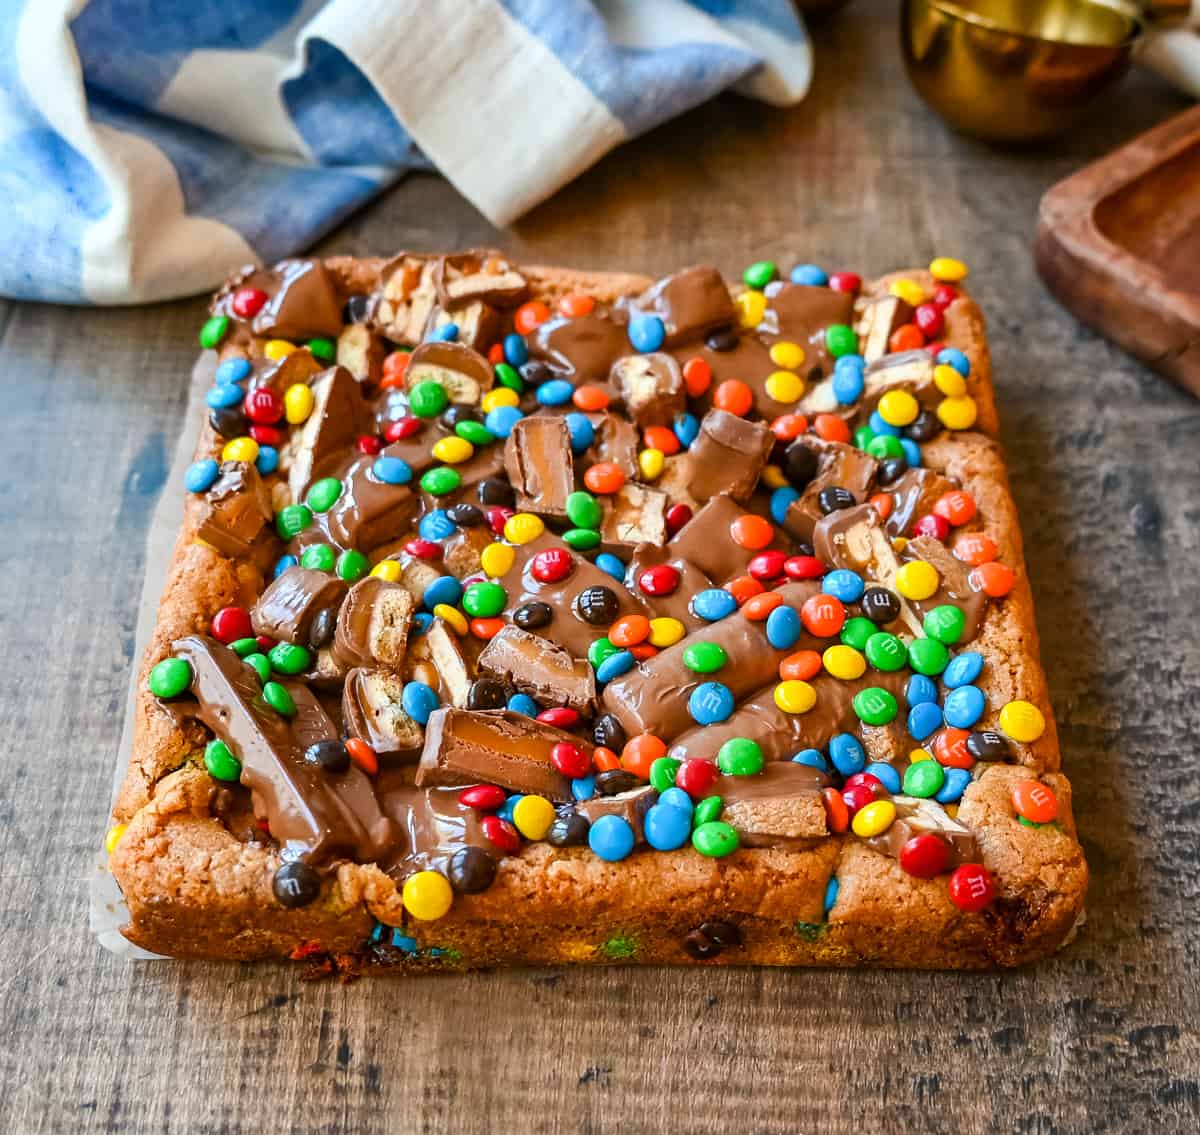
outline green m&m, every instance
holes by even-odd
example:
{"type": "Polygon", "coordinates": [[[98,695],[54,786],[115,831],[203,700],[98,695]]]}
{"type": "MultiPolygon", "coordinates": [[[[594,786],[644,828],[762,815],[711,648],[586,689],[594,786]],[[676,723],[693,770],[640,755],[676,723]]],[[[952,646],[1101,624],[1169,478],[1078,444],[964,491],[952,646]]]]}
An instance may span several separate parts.
{"type": "Polygon", "coordinates": [[[235,782],[239,780],[242,768],[241,763],[233,754],[225,743],[218,739],[214,739],[205,747],[204,760],[207,771],[216,779],[229,782],[235,782]]]}
{"type": "Polygon", "coordinates": [[[726,664],[727,654],[723,647],[713,642],[697,642],[688,644],[684,648],[682,658],[685,666],[690,670],[697,673],[712,673],[721,669],[726,664]]]}
{"type": "Polygon", "coordinates": [[[305,548],[300,557],[300,565],[307,569],[329,572],[333,570],[336,558],[334,550],[329,544],[315,544],[305,548]]]}
{"type": "Polygon", "coordinates": [[[502,362],[495,365],[494,372],[496,380],[503,386],[521,394],[524,389],[524,382],[517,370],[507,363],[502,362]]]}
{"type": "Polygon", "coordinates": [[[864,652],[870,665],[881,671],[897,671],[907,664],[907,649],[901,639],[890,633],[883,631],[876,631],[866,642],[864,652]]]}
{"type": "Polygon", "coordinates": [[[334,341],[325,337],[317,337],[309,340],[306,345],[313,356],[320,360],[328,362],[333,360],[336,355],[336,347],[334,341]]]}
{"type": "Polygon", "coordinates": [[[191,665],[183,658],[167,658],[156,664],[150,672],[148,684],[150,690],[156,697],[167,699],[178,697],[189,689],[192,677],[191,665]]]}
{"type": "Polygon", "coordinates": [[[503,610],[507,601],[507,591],[498,583],[488,581],[470,584],[465,590],[462,599],[462,607],[472,617],[487,618],[496,616],[503,610]]]}
{"type": "Polygon", "coordinates": [[[306,495],[305,502],[313,512],[320,513],[327,511],[337,502],[342,492],[342,482],[336,478],[329,477],[320,479],[313,484],[306,495]]]}
{"type": "Polygon", "coordinates": [[[697,851],[706,856],[716,858],[728,855],[737,849],[739,841],[736,830],[729,824],[719,821],[711,821],[700,824],[692,833],[692,844],[697,851]]]}
{"type": "Polygon", "coordinates": [[[230,321],[227,316],[218,315],[210,318],[203,324],[199,334],[199,341],[201,346],[207,349],[217,348],[224,339],[228,331],[230,321]]]}
{"type": "Polygon", "coordinates": [[[773,261],[763,260],[751,264],[743,271],[743,281],[747,287],[762,290],[774,279],[777,273],[777,266],[773,261]]]}
{"type": "Polygon", "coordinates": [[[562,539],[568,546],[577,551],[587,551],[596,547],[600,544],[602,537],[598,530],[591,528],[574,527],[567,530],[563,533],[562,539]]]}
{"type": "Polygon", "coordinates": [[[352,548],[341,553],[336,562],[335,569],[338,577],[349,582],[353,582],[363,577],[369,570],[369,559],[362,553],[352,548]]]}
{"type": "Polygon", "coordinates": [[[264,684],[262,695],[267,705],[276,712],[285,717],[293,717],[297,711],[294,700],[286,688],[278,682],[269,681],[264,684]]]}
{"type": "Polygon", "coordinates": [[[944,644],[933,638],[914,639],[908,646],[908,665],[917,672],[929,676],[935,676],[941,673],[949,663],[949,652],[944,644]]]}
{"type": "Polygon", "coordinates": [[[573,525],[584,528],[599,528],[603,517],[602,507],[593,494],[582,490],[572,492],[567,496],[565,504],[566,515],[573,525]]]}
{"type": "Polygon", "coordinates": [[[660,757],[653,761],[650,767],[650,783],[660,793],[675,785],[675,778],[682,761],[676,758],[666,757],[660,757]]]}
{"type": "Polygon", "coordinates": [[[896,699],[889,691],[880,687],[868,687],[855,694],[852,703],[854,711],[864,723],[872,725],[886,725],[896,717],[898,710],[896,699]]]}
{"type": "Polygon", "coordinates": [[[483,424],[474,420],[466,419],[457,422],[454,427],[456,435],[477,447],[489,444],[496,440],[496,436],[483,424]]]}
{"type": "Polygon", "coordinates": [[[308,669],[311,663],[311,655],[308,649],[303,646],[284,642],[280,642],[270,649],[268,657],[272,670],[288,675],[298,675],[308,669]]]}
{"type": "Polygon", "coordinates": [[[721,745],[717,755],[717,764],[721,772],[726,775],[743,776],[750,776],[761,772],[764,764],[764,756],[760,745],[750,738],[731,738],[721,745]]]}
{"type": "Polygon", "coordinates": [[[697,828],[705,824],[717,821],[720,817],[723,806],[722,796],[714,795],[705,798],[698,803],[693,811],[693,827],[697,828]]]}
{"type": "Polygon", "coordinates": [[[445,388],[436,381],[427,380],[416,383],[409,393],[409,408],[416,417],[424,419],[435,417],[446,409],[450,399],[445,388]]]}
{"type": "Polygon", "coordinates": [[[836,358],[855,353],[858,346],[856,333],[849,326],[842,324],[832,324],[826,328],[825,337],[826,347],[830,354],[836,358]]]}
{"type": "Polygon", "coordinates": [[[454,491],[460,487],[462,479],[461,474],[453,468],[448,466],[439,466],[428,470],[423,474],[420,480],[420,486],[422,490],[434,496],[442,496],[454,491]]]}
{"type": "Polygon", "coordinates": [[[911,764],[904,773],[902,788],[905,795],[923,798],[933,797],[943,786],[945,779],[945,773],[942,765],[937,760],[921,760],[911,764]]]}
{"type": "Polygon", "coordinates": [[[965,628],[965,617],[963,611],[957,606],[945,603],[934,608],[925,615],[923,622],[925,633],[928,637],[947,645],[957,643],[962,636],[965,628]]]}
{"type": "Polygon", "coordinates": [[[301,504],[287,505],[276,514],[276,528],[280,537],[285,540],[290,540],[311,525],[313,521],[313,514],[308,506],[301,504]]]}
{"type": "Polygon", "coordinates": [[[260,681],[264,683],[270,679],[272,669],[270,661],[266,655],[257,651],[246,656],[243,661],[250,665],[256,672],[260,681]]]}
{"type": "Polygon", "coordinates": [[[869,640],[877,631],[876,625],[869,619],[860,615],[848,619],[844,625],[840,634],[840,642],[864,653],[866,645],[869,640]]]}

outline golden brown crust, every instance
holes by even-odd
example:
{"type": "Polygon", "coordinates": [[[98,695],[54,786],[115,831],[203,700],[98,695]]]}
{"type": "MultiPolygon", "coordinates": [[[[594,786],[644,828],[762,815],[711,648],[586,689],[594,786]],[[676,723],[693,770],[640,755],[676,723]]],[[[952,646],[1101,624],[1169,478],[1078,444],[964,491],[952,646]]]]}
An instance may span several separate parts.
{"type": "MultiPolygon", "coordinates": [[[[1047,731],[1032,745],[1016,747],[1021,766],[986,765],[965,792],[958,815],[975,832],[983,862],[996,879],[999,900],[982,914],[966,914],[949,901],[945,879],[918,880],[854,837],[830,837],[805,850],[744,849],[717,861],[687,851],[641,855],[611,865],[590,854],[538,844],[502,861],[495,884],[481,895],[461,896],[447,916],[432,925],[404,920],[395,882],[372,865],[343,864],[313,905],[289,912],[272,900],[271,880],[278,859],[263,847],[241,843],[210,812],[216,785],[197,762],[202,741],[148,693],[145,677],[177,637],[204,629],[221,606],[251,603],[262,587],[262,573],[251,564],[229,560],[196,539],[197,509],[190,503],[169,570],[155,631],[140,666],[133,752],[113,813],[128,828],[109,861],[131,911],[126,937],[149,950],[185,957],[254,959],[316,948],[335,953],[361,949],[376,918],[405,928],[422,946],[448,950],[435,962],[407,960],[401,968],[611,961],[691,963],[682,939],[705,919],[734,918],[745,942],[705,964],[846,965],[976,968],[1017,964],[1046,956],[1068,939],[1081,916],[1088,872],[1077,840],[1039,653],[1031,590],[1025,571],[1019,527],[1000,448],[987,347],[979,308],[963,294],[948,310],[945,339],[966,352],[971,362],[970,392],[980,408],[976,431],[942,436],[923,448],[926,465],[958,481],[974,496],[985,527],[1016,574],[1015,588],[1002,604],[991,604],[975,646],[989,662],[982,685],[990,708],[983,725],[994,725],[998,708],[1015,697],[1034,702],[1047,718],[1047,731]],[[1059,822],[1034,829],[1013,816],[1009,793],[1014,780],[1042,774],[1061,800],[1059,822]],[[825,889],[836,875],[838,900],[825,919],[825,889]]],[[[526,268],[535,294],[548,301],[581,289],[604,301],[639,293],[651,282],[641,276],[526,268]]],[[[349,292],[373,288],[383,261],[336,258],[326,262],[349,292]]],[[[870,284],[876,294],[901,275],[932,285],[927,272],[903,272],[870,284]]],[[[206,425],[197,456],[213,455],[218,442],[206,425]]]]}

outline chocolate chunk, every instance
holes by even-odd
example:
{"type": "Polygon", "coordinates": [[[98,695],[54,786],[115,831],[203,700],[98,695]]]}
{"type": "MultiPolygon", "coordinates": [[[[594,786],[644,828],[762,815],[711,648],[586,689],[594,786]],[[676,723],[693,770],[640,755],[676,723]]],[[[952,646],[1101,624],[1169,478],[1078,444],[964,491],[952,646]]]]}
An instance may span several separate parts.
{"type": "MultiPolygon", "coordinates": [[[[364,553],[372,552],[407,532],[417,513],[420,501],[409,486],[381,482],[373,473],[376,456],[364,455],[353,460],[342,476],[343,489],[335,504],[326,512],[317,515],[316,522],[302,533],[298,541],[303,545],[313,542],[327,542],[341,548],[354,548],[364,553]]],[[[394,447],[384,449],[384,455],[392,455],[394,447]]],[[[432,576],[441,574],[433,569],[432,576]]]]}
{"type": "Polygon", "coordinates": [[[637,299],[635,306],[638,310],[655,314],[663,321],[667,347],[698,337],[715,328],[723,327],[735,321],[735,312],[728,287],[718,271],[710,266],[702,265],[686,269],[659,281],[637,299]]]}
{"type": "Polygon", "coordinates": [[[907,535],[913,523],[921,517],[931,512],[936,501],[942,496],[955,488],[954,484],[933,470],[923,467],[907,469],[889,488],[894,506],[885,523],[888,531],[892,536],[907,535]]]}
{"type": "Polygon", "coordinates": [[[504,466],[515,492],[517,509],[555,518],[566,518],[566,500],[575,489],[570,433],[565,417],[537,414],[516,421],[504,445],[504,466]]]}
{"type": "Polygon", "coordinates": [[[728,493],[733,499],[743,503],[749,499],[770,456],[775,439],[768,425],[762,422],[753,422],[719,409],[712,409],[701,420],[699,433],[688,454],[692,467],[692,475],[688,487],[690,495],[700,504],[720,493],[728,493]]]}
{"type": "Polygon", "coordinates": [[[686,560],[717,585],[721,585],[736,577],[744,574],[753,552],[736,543],[731,536],[732,525],[747,513],[725,493],[710,499],[668,543],[669,561],[686,560]]]}
{"type": "Polygon", "coordinates": [[[223,555],[231,557],[247,557],[256,552],[256,544],[273,515],[270,494],[253,464],[245,462],[224,462],[220,465],[218,479],[201,500],[197,537],[210,545],[223,555]]]}
{"type": "Polygon", "coordinates": [[[300,348],[286,354],[277,360],[268,361],[253,375],[250,386],[254,389],[266,388],[282,398],[290,387],[297,384],[311,385],[316,378],[329,368],[328,363],[317,359],[308,348],[300,348]]]}
{"type": "Polygon", "coordinates": [[[351,587],[340,609],[333,649],[340,663],[347,668],[357,667],[378,668],[399,672],[404,664],[410,626],[415,606],[415,598],[401,585],[373,576],[366,576],[351,587]]]}
{"type": "Polygon", "coordinates": [[[448,877],[453,888],[457,893],[468,894],[479,893],[488,889],[495,878],[497,867],[496,859],[481,847],[462,847],[452,855],[449,862],[448,877]]]}
{"type": "Polygon", "coordinates": [[[586,456],[586,464],[609,462],[617,466],[625,475],[627,479],[637,479],[640,475],[637,459],[640,446],[640,436],[636,426],[629,420],[617,414],[604,413],[590,417],[596,433],[595,441],[586,456]]]}
{"type": "Polygon", "coordinates": [[[363,738],[380,756],[416,754],[425,740],[422,728],[402,707],[403,680],[385,671],[360,668],[349,671],[345,680],[342,702],[343,718],[348,735],[363,738]]]}
{"type": "Polygon", "coordinates": [[[496,784],[510,791],[543,795],[554,801],[569,801],[572,797],[569,782],[551,763],[551,753],[555,745],[564,742],[579,746],[580,740],[572,735],[523,715],[508,710],[484,713],[452,708],[440,708],[430,716],[426,729],[425,743],[418,765],[415,782],[418,787],[470,785],[480,783],[496,784]]]}
{"type": "Polygon", "coordinates": [[[596,791],[603,796],[612,796],[631,791],[639,786],[639,781],[636,775],[624,769],[611,769],[603,772],[596,776],[595,781],[596,791]]]}
{"type": "Polygon", "coordinates": [[[558,817],[552,824],[547,836],[548,841],[554,846],[559,847],[581,846],[587,843],[590,825],[586,818],[572,811],[558,817]]]}
{"type": "Polygon", "coordinates": [[[606,382],[614,360],[630,353],[631,348],[623,312],[597,309],[588,314],[572,318],[552,318],[542,323],[529,338],[528,343],[531,358],[546,365],[555,375],[565,378],[576,385],[606,382]]]}
{"type": "Polygon", "coordinates": [[[805,368],[809,376],[815,371],[823,375],[832,372],[833,360],[826,347],[826,330],[833,324],[850,325],[853,312],[853,295],[823,287],[785,283],[770,291],[766,310],[760,329],[763,333],[799,344],[806,352],[805,368]]]}
{"type": "Polygon", "coordinates": [[[629,823],[633,830],[636,843],[644,842],[643,824],[645,813],[657,801],[658,791],[649,785],[641,785],[614,795],[598,795],[577,805],[577,812],[593,825],[601,816],[615,815],[629,823]]]}
{"type": "Polygon", "coordinates": [[[270,271],[277,281],[267,302],[253,319],[252,326],[255,334],[267,338],[303,340],[319,337],[336,337],[342,329],[342,306],[334,279],[320,260],[285,260],[270,271]]]}
{"type": "Polygon", "coordinates": [[[300,908],[310,904],[320,895],[321,878],[317,871],[302,861],[295,860],[283,864],[276,872],[273,882],[273,893],[281,905],[290,909],[300,908]]]}
{"type": "Polygon", "coordinates": [[[314,400],[313,410],[298,431],[294,431],[283,452],[287,461],[288,483],[293,501],[300,502],[313,481],[325,476],[334,463],[344,461],[345,450],[352,448],[362,430],[365,406],[359,384],[345,367],[336,366],[323,372],[313,380],[311,387],[314,400]]]}
{"type": "Polygon", "coordinates": [[[294,566],[275,578],[262,594],[251,611],[251,620],[255,633],[280,641],[302,645],[311,641],[315,619],[324,611],[337,611],[347,594],[348,584],[330,573],[294,566]]]}
{"type": "Polygon", "coordinates": [[[768,763],[759,774],[751,776],[720,776],[711,791],[723,799],[721,819],[736,828],[742,845],[753,847],[792,846],[804,840],[828,835],[825,810],[819,790],[828,783],[828,778],[816,769],[787,760],[768,763]]]}
{"type": "Polygon", "coordinates": [[[462,343],[432,340],[423,343],[413,351],[404,373],[405,390],[410,391],[421,382],[433,382],[443,387],[452,403],[474,406],[479,404],[484,394],[493,387],[494,375],[492,366],[484,356],[462,343]]]}
{"type": "Polygon", "coordinates": [[[631,552],[640,544],[665,545],[667,537],[665,516],[668,498],[665,493],[628,481],[613,496],[604,498],[602,504],[604,514],[601,526],[602,544],[606,551],[618,552],[631,552]]]}
{"type": "Polygon", "coordinates": [[[866,301],[856,328],[859,338],[859,352],[868,363],[888,354],[890,350],[889,341],[894,331],[912,320],[914,312],[913,306],[896,296],[887,295],[866,301]]]}
{"type": "Polygon", "coordinates": [[[677,415],[685,410],[685,394],[681,368],[673,356],[661,352],[621,357],[613,364],[610,379],[631,418],[642,428],[653,426],[670,426],[677,415]]]}
{"type": "Polygon", "coordinates": [[[467,252],[441,256],[435,262],[433,280],[439,304],[445,309],[452,312],[468,304],[482,302],[497,307],[511,307],[520,303],[528,293],[528,280],[501,253],[491,250],[472,250],[467,252]]]}
{"type": "Polygon", "coordinates": [[[576,660],[563,648],[516,626],[506,626],[487,643],[478,659],[479,669],[507,680],[518,690],[549,704],[564,704],[582,712],[590,710],[595,704],[596,690],[592,666],[584,660],[576,660]]]}
{"type": "Polygon", "coordinates": [[[393,845],[398,835],[394,823],[381,812],[370,779],[355,765],[335,777],[305,760],[305,751],[320,740],[337,740],[337,730],[313,694],[302,683],[284,682],[297,710],[291,718],[278,714],[263,701],[258,674],[228,648],[207,637],[192,636],[173,643],[174,654],[191,664],[192,692],[198,702],[197,716],[226,744],[242,763],[241,782],[253,792],[257,808],[264,812],[272,834],[282,845],[295,845],[316,861],[347,855],[359,862],[372,862],[393,845]]]}

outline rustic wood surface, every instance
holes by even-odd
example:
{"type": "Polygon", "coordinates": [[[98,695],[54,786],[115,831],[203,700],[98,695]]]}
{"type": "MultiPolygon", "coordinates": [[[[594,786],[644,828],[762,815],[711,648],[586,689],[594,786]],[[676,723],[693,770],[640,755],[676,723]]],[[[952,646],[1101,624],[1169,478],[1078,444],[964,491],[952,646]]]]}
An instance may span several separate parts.
{"type": "Polygon", "coordinates": [[[916,100],[901,71],[892,4],[858,2],[815,33],[818,76],[810,99],[786,113],[727,97],[616,153],[509,232],[495,233],[439,179],[412,178],[328,239],[324,248],[360,252],[497,242],[526,260],[658,272],[703,259],[732,271],[764,254],[874,272],[928,260],[934,252],[965,256],[991,323],[1004,431],[1025,529],[1051,688],[1093,878],[1089,922],[1078,941],[1050,963],[1012,975],[603,969],[500,973],[404,982],[302,983],[299,968],[128,963],[100,951],[86,929],[86,878],[102,830],[131,657],[146,528],[179,429],[202,300],[115,312],[0,305],[0,445],[5,475],[0,498],[0,641],[6,776],[0,782],[0,1130],[7,1132],[743,1131],[1194,1131],[1200,1119],[1198,776],[1200,404],[1078,326],[1037,283],[1029,252],[1039,196],[1052,182],[1185,105],[1158,80],[1135,74],[1081,134],[1035,152],[1001,152],[952,135],[916,100]]]}

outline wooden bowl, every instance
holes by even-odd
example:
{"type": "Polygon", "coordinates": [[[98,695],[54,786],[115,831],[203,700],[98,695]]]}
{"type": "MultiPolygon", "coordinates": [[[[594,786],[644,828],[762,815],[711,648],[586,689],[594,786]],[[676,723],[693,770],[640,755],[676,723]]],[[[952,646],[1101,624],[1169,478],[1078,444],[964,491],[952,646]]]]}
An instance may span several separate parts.
{"type": "Polygon", "coordinates": [[[921,98],[957,129],[979,137],[1001,141],[1025,141],[1055,136],[1075,125],[1099,94],[1113,86],[1127,70],[1133,47],[1142,34],[1142,21],[1131,9],[1097,0],[903,0],[901,26],[902,44],[907,71],[921,98]]]}

